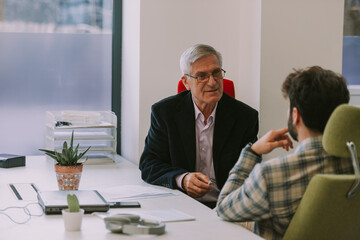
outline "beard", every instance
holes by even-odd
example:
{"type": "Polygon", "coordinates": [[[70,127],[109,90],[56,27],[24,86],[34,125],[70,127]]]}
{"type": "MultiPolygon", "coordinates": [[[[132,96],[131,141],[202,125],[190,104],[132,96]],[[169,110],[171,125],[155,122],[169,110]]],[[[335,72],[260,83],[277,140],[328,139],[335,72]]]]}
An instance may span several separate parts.
{"type": "Polygon", "coordinates": [[[296,141],[298,141],[298,134],[293,124],[292,114],[290,112],[288,120],[288,131],[291,137],[296,141]]]}

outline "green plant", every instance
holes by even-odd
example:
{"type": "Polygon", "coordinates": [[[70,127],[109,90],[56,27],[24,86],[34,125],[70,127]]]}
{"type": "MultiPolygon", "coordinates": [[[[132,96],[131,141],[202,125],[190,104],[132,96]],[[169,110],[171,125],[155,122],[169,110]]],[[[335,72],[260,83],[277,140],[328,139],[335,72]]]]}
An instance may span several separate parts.
{"type": "Polygon", "coordinates": [[[56,160],[59,165],[70,166],[79,165],[85,162],[88,158],[88,157],[83,161],[82,162],[78,162],[86,153],[90,148],[89,146],[83,153],[78,154],[79,143],[74,150],[73,145],[74,131],[72,131],[72,134],[70,143],[70,147],[68,147],[68,145],[66,141],[64,141],[63,145],[62,152],[58,152],[44,149],[38,149],[41,151],[45,152],[46,155],[56,160]]]}
{"type": "Polygon", "coordinates": [[[79,212],[80,207],[78,199],[76,195],[74,194],[67,194],[67,200],[69,212],[79,212]]]}

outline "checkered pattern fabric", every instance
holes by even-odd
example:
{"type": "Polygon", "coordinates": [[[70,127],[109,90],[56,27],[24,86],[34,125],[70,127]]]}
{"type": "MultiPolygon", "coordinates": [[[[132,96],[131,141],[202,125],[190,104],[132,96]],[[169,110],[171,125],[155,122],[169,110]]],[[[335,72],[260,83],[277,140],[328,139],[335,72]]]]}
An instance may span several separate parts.
{"type": "Polygon", "coordinates": [[[256,221],[255,228],[255,232],[266,239],[282,239],[283,236],[298,206],[308,184],[312,177],[316,174],[353,174],[353,168],[350,159],[341,159],[327,154],[322,147],[322,137],[318,136],[305,139],[299,144],[294,153],[262,162],[262,158],[250,150],[251,145],[247,145],[242,151],[238,161],[230,172],[228,179],[221,192],[218,199],[217,212],[219,216],[228,221],[237,221],[241,222],[250,221],[256,221]]]}

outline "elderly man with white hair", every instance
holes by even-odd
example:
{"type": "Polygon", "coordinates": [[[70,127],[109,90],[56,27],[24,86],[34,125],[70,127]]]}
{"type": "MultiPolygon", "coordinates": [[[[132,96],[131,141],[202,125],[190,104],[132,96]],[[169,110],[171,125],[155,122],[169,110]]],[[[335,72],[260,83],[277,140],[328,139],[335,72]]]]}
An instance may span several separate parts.
{"type": "Polygon", "coordinates": [[[182,81],[187,90],[159,101],[152,106],[151,125],[145,141],[145,146],[140,161],[139,167],[142,173],[142,179],[151,184],[159,185],[174,189],[179,189],[211,208],[215,207],[218,195],[228,176],[229,172],[238,159],[242,148],[250,142],[256,141],[258,130],[258,112],[244,103],[237,100],[223,92],[223,78],[225,72],[222,68],[222,58],[220,53],[210,46],[201,44],[197,44],[186,50],[180,58],[180,65],[182,73],[182,81]]]}

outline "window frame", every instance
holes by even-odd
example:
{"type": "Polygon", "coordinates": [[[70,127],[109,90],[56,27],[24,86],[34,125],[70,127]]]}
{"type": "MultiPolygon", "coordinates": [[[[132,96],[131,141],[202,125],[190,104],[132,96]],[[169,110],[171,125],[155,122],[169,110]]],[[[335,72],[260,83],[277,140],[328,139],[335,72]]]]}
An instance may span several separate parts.
{"type": "Polygon", "coordinates": [[[112,85],[111,92],[112,90],[111,103],[111,110],[116,114],[117,118],[117,154],[121,154],[121,90],[122,90],[121,86],[122,64],[122,4],[122,0],[114,0],[113,3],[113,22],[112,45],[112,85]]]}

